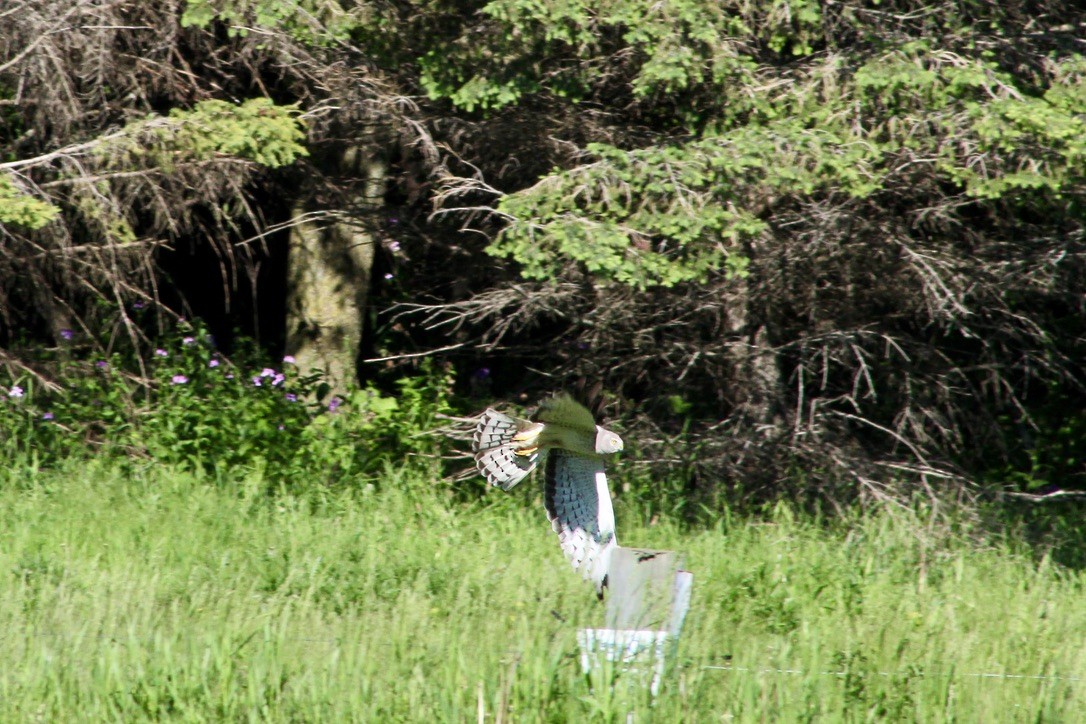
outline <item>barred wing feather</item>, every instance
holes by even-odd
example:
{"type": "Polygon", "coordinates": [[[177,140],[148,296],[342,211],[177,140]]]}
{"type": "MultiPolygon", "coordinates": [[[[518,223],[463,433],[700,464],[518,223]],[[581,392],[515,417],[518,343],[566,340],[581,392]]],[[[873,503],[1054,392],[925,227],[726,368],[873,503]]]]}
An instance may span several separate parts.
{"type": "Polygon", "coordinates": [[[606,584],[611,552],[617,544],[614,531],[614,514],[603,463],[600,458],[579,455],[560,449],[548,450],[545,471],[545,506],[554,531],[558,534],[560,545],[575,569],[580,570],[585,578],[592,580],[601,596],[603,588],[606,584]]]}
{"type": "Polygon", "coordinates": [[[477,468],[490,484],[508,491],[523,479],[536,467],[539,455],[537,451],[527,455],[520,455],[516,453],[519,443],[513,438],[521,431],[532,424],[488,408],[482,415],[473,436],[473,446],[477,468]]]}

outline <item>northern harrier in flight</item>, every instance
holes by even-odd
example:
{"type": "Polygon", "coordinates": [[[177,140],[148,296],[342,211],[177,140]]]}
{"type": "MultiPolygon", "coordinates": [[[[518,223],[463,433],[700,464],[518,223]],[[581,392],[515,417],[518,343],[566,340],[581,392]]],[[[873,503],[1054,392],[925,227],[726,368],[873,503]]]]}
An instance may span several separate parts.
{"type": "Polygon", "coordinates": [[[605,585],[612,551],[616,546],[614,513],[604,468],[604,456],[623,450],[623,441],[617,434],[598,425],[590,411],[566,393],[541,403],[534,420],[519,419],[489,408],[483,413],[474,433],[473,448],[477,467],[490,484],[508,491],[537,467],[541,453],[545,458],[545,506],[554,531],[558,534],[561,547],[575,568],[594,583],[600,596],[605,585]]]}

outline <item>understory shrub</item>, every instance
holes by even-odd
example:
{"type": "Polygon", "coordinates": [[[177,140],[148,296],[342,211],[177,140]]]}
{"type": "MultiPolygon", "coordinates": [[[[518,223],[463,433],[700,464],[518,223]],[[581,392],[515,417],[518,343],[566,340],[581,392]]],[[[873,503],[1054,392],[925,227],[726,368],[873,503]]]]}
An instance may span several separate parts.
{"type": "Polygon", "coordinates": [[[269,479],[289,486],[374,476],[392,462],[437,460],[441,438],[428,434],[439,414],[449,411],[452,376],[434,366],[423,366],[418,375],[393,382],[389,393],[370,385],[334,395],[320,372],[301,370],[289,355],[273,365],[253,352],[243,352],[230,359],[216,351],[213,339],[202,329],[183,325],[175,335],[154,348],[142,366],[134,359],[72,357],[57,363],[59,385],[46,385],[29,376],[0,379],[0,448],[9,461],[22,460],[35,467],[52,466],[66,458],[93,454],[131,461],[152,460],[178,468],[215,474],[241,467],[263,467],[269,479]]]}

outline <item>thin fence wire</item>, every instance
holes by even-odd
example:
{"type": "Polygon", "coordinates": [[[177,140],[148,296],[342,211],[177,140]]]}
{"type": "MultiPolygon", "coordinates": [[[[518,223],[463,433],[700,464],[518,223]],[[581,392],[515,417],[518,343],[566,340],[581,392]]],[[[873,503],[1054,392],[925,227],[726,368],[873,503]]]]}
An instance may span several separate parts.
{"type": "Polygon", "coordinates": [[[786,675],[813,675],[843,677],[855,674],[872,674],[883,677],[889,678],[908,675],[920,678],[939,676],[950,676],[970,678],[1000,680],[1039,680],[1077,682],[1084,681],[1079,677],[1072,677],[1053,675],[998,673],[942,672],[909,671],[893,672],[822,671],[812,672],[799,669],[765,668],[744,667],[725,665],[704,665],[702,669],[751,673],[768,673],[786,675]]]}

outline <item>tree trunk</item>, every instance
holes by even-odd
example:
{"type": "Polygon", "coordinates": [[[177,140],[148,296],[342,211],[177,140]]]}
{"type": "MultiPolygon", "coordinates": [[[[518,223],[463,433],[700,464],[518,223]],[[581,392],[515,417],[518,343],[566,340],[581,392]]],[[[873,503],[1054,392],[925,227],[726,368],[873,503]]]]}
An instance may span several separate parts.
{"type": "Polygon", "coordinates": [[[734,415],[764,429],[775,428],[784,423],[778,401],[785,399],[777,357],[769,341],[765,325],[751,319],[751,283],[749,279],[740,277],[733,281],[733,291],[730,295],[728,309],[728,330],[730,338],[738,340],[727,346],[727,352],[735,371],[736,388],[733,392],[735,405],[734,415]]]}
{"type": "MultiPolygon", "coordinates": [[[[292,229],[289,242],[286,350],[305,374],[317,369],[323,372],[334,393],[342,394],[357,380],[356,371],[363,330],[365,307],[370,285],[376,243],[367,218],[381,205],[387,174],[387,165],[375,142],[368,147],[350,146],[332,160],[333,174],[357,178],[357,190],[347,201],[350,219],[331,222],[300,221],[292,229]]],[[[297,202],[293,210],[294,218],[302,220],[307,213],[322,210],[322,204],[311,195],[297,202]]]]}

